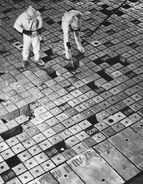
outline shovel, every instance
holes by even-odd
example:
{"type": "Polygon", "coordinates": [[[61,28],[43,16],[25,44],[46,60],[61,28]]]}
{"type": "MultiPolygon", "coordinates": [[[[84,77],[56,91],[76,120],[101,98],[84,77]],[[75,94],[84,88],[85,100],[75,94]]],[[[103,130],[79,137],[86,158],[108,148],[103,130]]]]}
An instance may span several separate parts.
{"type": "Polygon", "coordinates": [[[74,63],[72,55],[71,48],[69,49],[70,55],[70,61],[73,68],[74,68],[74,63]]]}

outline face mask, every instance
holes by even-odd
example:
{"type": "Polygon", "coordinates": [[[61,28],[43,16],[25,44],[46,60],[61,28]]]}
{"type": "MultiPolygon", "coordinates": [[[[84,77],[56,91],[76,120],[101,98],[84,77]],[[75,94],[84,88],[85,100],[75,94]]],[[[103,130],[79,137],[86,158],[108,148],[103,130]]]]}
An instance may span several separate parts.
{"type": "Polygon", "coordinates": [[[77,17],[73,17],[73,21],[72,19],[70,26],[73,31],[75,31],[79,30],[80,26],[79,21],[77,17]]]}
{"type": "Polygon", "coordinates": [[[71,23],[69,26],[71,30],[71,32],[75,32],[73,31],[77,32],[75,31],[80,31],[80,27],[76,28],[73,28],[71,25],[71,23]]]}

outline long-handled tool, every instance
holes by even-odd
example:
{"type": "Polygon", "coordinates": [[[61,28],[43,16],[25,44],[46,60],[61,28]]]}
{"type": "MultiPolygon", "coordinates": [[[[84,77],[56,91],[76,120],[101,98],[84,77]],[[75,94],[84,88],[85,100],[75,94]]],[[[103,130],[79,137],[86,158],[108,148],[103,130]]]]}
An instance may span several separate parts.
{"type": "Polygon", "coordinates": [[[98,25],[94,31],[96,31],[100,26],[101,28],[101,24],[102,25],[106,22],[109,17],[117,12],[128,0],[123,1],[117,8],[116,8],[110,11],[112,12],[102,21],[104,22],[102,22],[98,25]]]}
{"type": "Polygon", "coordinates": [[[74,63],[72,55],[71,46],[70,42],[69,41],[66,43],[68,50],[67,51],[69,54],[70,55],[70,59],[67,59],[71,62],[66,66],[69,68],[74,68],[74,63]],[[70,66],[69,67],[69,65],[70,65],[70,66]],[[72,66],[71,67],[71,65],[72,65],[72,66]]]}
{"type": "Polygon", "coordinates": [[[70,57],[70,61],[73,68],[74,68],[74,63],[72,55],[71,48],[69,49],[70,57]]]}
{"type": "MultiPolygon", "coordinates": [[[[116,13],[128,0],[125,0],[118,6],[118,7],[110,11],[110,13],[98,26],[86,36],[84,37],[87,37],[92,36],[107,20],[108,18],[109,20],[109,17],[116,13]]],[[[129,0],[129,1],[133,3],[137,2],[139,0],[129,0]]]]}

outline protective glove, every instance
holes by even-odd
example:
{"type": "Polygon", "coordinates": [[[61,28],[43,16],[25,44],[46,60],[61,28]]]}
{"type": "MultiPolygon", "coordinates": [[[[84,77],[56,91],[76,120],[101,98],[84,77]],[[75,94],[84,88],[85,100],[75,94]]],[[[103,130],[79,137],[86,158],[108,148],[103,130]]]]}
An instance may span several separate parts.
{"type": "Polygon", "coordinates": [[[27,30],[24,29],[23,32],[25,34],[28,36],[31,36],[32,32],[33,31],[27,30]]]}
{"type": "Polygon", "coordinates": [[[38,30],[37,28],[37,32],[40,36],[41,35],[41,31],[42,29],[40,27],[38,30]]]}
{"type": "Polygon", "coordinates": [[[85,52],[84,48],[80,45],[79,47],[78,45],[78,49],[81,53],[85,53],[85,52]]]}
{"type": "Polygon", "coordinates": [[[69,50],[70,48],[71,50],[71,46],[70,42],[67,42],[66,44],[69,50]]]}
{"type": "Polygon", "coordinates": [[[40,36],[42,35],[39,35],[40,43],[44,43],[44,41],[42,37],[40,36]]]}

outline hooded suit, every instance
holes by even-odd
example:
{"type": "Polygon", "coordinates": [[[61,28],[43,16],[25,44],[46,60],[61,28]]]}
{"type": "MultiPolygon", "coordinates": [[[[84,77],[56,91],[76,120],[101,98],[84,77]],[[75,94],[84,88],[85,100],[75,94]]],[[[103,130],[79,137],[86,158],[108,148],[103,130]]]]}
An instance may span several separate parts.
{"type": "Polygon", "coordinates": [[[27,10],[20,15],[18,17],[16,21],[15,22],[14,27],[18,32],[23,33],[23,50],[22,52],[23,60],[28,60],[29,52],[31,44],[33,48],[34,58],[35,61],[38,61],[40,57],[40,42],[39,35],[37,31],[38,30],[42,28],[42,18],[40,12],[36,10],[31,6],[29,6],[27,10]],[[30,35],[25,34],[24,31],[24,30],[32,32],[31,33],[30,35]]]}

